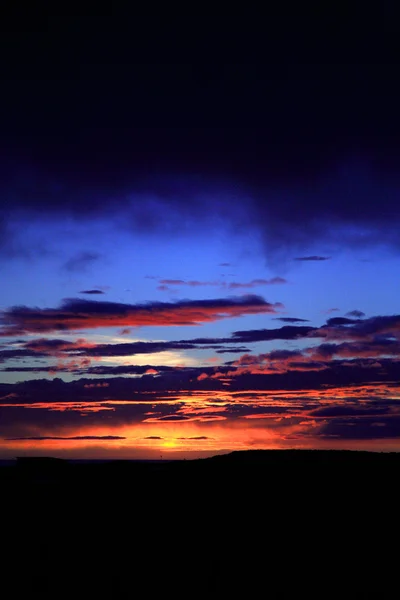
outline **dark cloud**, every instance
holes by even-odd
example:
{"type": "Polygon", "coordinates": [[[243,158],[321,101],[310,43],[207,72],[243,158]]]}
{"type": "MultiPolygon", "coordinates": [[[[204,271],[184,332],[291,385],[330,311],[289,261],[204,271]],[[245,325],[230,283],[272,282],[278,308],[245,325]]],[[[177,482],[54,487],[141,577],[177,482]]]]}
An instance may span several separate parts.
{"type": "Polygon", "coordinates": [[[348,312],[345,314],[352,317],[361,318],[366,316],[365,313],[359,310],[353,310],[348,312]]]}
{"type": "Polygon", "coordinates": [[[309,256],[297,257],[292,260],[299,261],[325,261],[331,259],[331,257],[327,257],[315,255],[311,255],[313,256],[309,256]]]}
{"type": "Polygon", "coordinates": [[[97,289],[92,289],[88,290],[85,290],[78,292],[82,294],[95,295],[104,294],[105,292],[101,290],[97,289]]]}
{"type": "Polygon", "coordinates": [[[308,352],[317,358],[322,359],[332,358],[333,356],[352,357],[369,357],[400,356],[400,340],[389,338],[379,337],[371,340],[365,341],[337,343],[324,343],[318,346],[308,350],[308,352]]]}
{"type": "MultiPolygon", "coordinates": [[[[97,435],[96,429],[106,427],[114,439],[120,438],[118,427],[142,422],[152,417],[159,418],[178,414],[185,402],[179,402],[176,392],[148,388],[143,391],[138,389],[132,390],[132,380],[114,378],[107,381],[108,386],[93,387],[93,379],[80,380],[75,382],[65,383],[60,380],[36,380],[19,383],[4,387],[0,384],[0,436],[4,438],[31,438],[42,437],[82,439],[88,437],[95,439],[104,437],[97,435]],[[112,390],[118,400],[110,400],[106,389],[112,390]],[[112,429],[117,428],[115,437],[112,429]],[[4,388],[11,391],[4,393],[4,388]],[[82,435],[87,432],[90,436],[82,435]]],[[[111,437],[107,434],[104,439],[111,437]]]]}
{"type": "Polygon", "coordinates": [[[9,350],[0,350],[0,363],[4,362],[8,360],[21,359],[37,357],[45,357],[46,353],[37,352],[27,349],[11,349],[9,350]]]}
{"type": "Polygon", "coordinates": [[[301,351],[297,350],[274,350],[267,354],[269,360],[285,360],[289,358],[293,358],[298,357],[302,355],[301,351]]]}
{"type": "Polygon", "coordinates": [[[216,352],[217,354],[234,353],[242,353],[249,352],[249,349],[245,347],[240,347],[236,348],[235,347],[231,348],[217,349],[216,352]]]}
{"type": "Polygon", "coordinates": [[[175,371],[174,367],[159,365],[154,366],[152,365],[141,366],[131,365],[121,365],[116,367],[106,366],[96,366],[87,368],[83,370],[86,374],[93,375],[145,375],[150,370],[154,369],[157,373],[161,373],[166,372],[174,373],[175,371]]]}
{"type": "Polygon", "coordinates": [[[248,403],[233,403],[226,407],[226,414],[231,418],[237,418],[246,417],[251,415],[258,416],[290,414],[292,411],[298,413],[302,411],[302,408],[295,407],[292,409],[287,406],[270,406],[260,405],[250,402],[248,403]]]}
{"type": "Polygon", "coordinates": [[[377,415],[372,417],[331,419],[319,429],[318,435],[322,437],[334,437],[348,440],[350,439],[359,440],[399,438],[400,434],[400,416],[383,416],[377,415]]]}
{"type": "MultiPolygon", "coordinates": [[[[283,351],[280,355],[269,353],[263,358],[250,356],[236,362],[218,366],[180,368],[154,365],[139,366],[131,365],[89,367],[81,370],[81,375],[101,378],[97,379],[78,380],[67,384],[59,380],[33,380],[18,384],[0,387],[0,397],[7,397],[6,404],[19,404],[22,397],[24,402],[41,402],[45,399],[52,402],[75,402],[77,398],[83,398],[87,401],[97,401],[111,397],[129,400],[135,399],[137,394],[151,391],[163,395],[173,394],[183,389],[187,395],[190,390],[202,389],[213,390],[283,390],[322,389],[327,386],[335,387],[368,384],[372,384],[376,387],[381,382],[393,383],[400,380],[400,361],[396,358],[381,358],[377,361],[375,357],[334,359],[330,355],[315,362],[311,358],[299,360],[299,351],[283,351]],[[132,379],[123,377],[129,375],[143,375],[150,369],[158,374],[135,378],[133,392],[132,379]],[[268,361],[273,365],[275,360],[279,369],[264,368],[268,361]],[[229,386],[224,386],[224,379],[228,375],[229,386]],[[253,366],[258,366],[259,370],[254,371],[253,366]],[[10,393],[18,395],[9,397],[10,393]]],[[[152,402],[152,397],[144,395],[143,402],[152,402]]]]}
{"type": "MultiPolygon", "coordinates": [[[[14,384],[0,384],[0,434],[2,438],[37,439],[117,439],[121,436],[72,435],[87,426],[89,435],[96,427],[109,428],[144,422],[204,420],[215,418],[215,406],[222,408],[217,414],[226,419],[254,418],[274,420],[275,425],[283,426],[310,419],[316,423],[315,428],[322,438],[333,435],[347,439],[366,437],[391,437],[399,409],[397,400],[400,377],[400,360],[380,359],[378,365],[374,359],[330,360],[323,363],[325,369],[312,371],[312,361],[299,363],[305,370],[292,370],[291,366],[300,351],[282,351],[268,353],[269,360],[287,361],[289,368],[286,372],[262,373],[241,372],[241,365],[222,366],[199,368],[154,367],[160,372],[158,377],[127,378],[119,377],[121,367],[108,368],[109,378],[95,379],[89,377],[66,383],[58,378],[26,381],[14,384]],[[367,431],[360,421],[369,422],[367,431]],[[228,392],[234,392],[229,401],[228,392]],[[203,372],[207,377],[198,379],[203,372]],[[332,426],[332,419],[339,424],[332,426]]],[[[190,439],[204,439],[200,433],[190,439]]],[[[151,366],[140,367],[144,373],[151,366]]],[[[159,439],[158,435],[144,439],[159,439]]]]}
{"type": "MultiPolygon", "coordinates": [[[[145,354],[151,354],[169,351],[206,350],[215,350],[218,354],[231,353],[242,353],[250,351],[245,347],[225,347],[219,344],[224,343],[233,343],[237,341],[230,338],[202,338],[191,340],[166,341],[154,342],[137,342],[114,344],[98,344],[90,343],[83,339],[73,342],[69,340],[55,339],[43,339],[33,340],[26,343],[24,348],[18,349],[0,350],[0,363],[12,359],[40,358],[63,357],[100,357],[105,358],[115,356],[131,356],[145,354]]],[[[43,370],[37,367],[32,370],[43,370]]],[[[47,370],[47,366],[43,365],[43,369],[47,370]]],[[[31,371],[31,367],[26,369],[31,371]]]]}
{"type": "MultiPolygon", "coordinates": [[[[2,243],[10,244],[9,229],[2,223],[24,212],[39,219],[69,216],[90,220],[121,213],[134,231],[178,232],[185,228],[204,237],[205,225],[225,223],[261,233],[268,254],[307,257],[330,244],[398,245],[399,206],[398,196],[399,117],[400,94],[391,63],[308,64],[279,60],[274,63],[256,57],[298,55],[299,34],[286,24],[267,36],[254,24],[245,32],[242,24],[231,27],[212,26],[214,31],[195,41],[201,48],[187,65],[158,59],[174,39],[178,48],[194,47],[188,32],[168,29],[168,37],[152,21],[150,30],[120,33],[124,23],[98,20],[94,26],[74,26],[73,33],[52,18],[38,40],[32,33],[4,32],[1,64],[6,82],[1,99],[2,114],[8,115],[1,134],[2,196],[4,208],[0,216],[2,243]],[[244,62],[220,60],[232,42],[244,62]],[[152,56],[155,51],[157,62],[138,63],[138,55],[152,56]],[[73,54],[66,50],[71,39],[75,39],[73,54]],[[204,199],[207,191],[213,200],[204,199]]],[[[376,40],[377,47],[394,33],[388,22],[376,40]]],[[[306,36],[317,29],[311,20],[296,28],[306,36]]]]}
{"type": "Polygon", "coordinates": [[[309,415],[315,417],[338,417],[361,416],[365,417],[380,415],[384,415],[390,412],[390,407],[384,404],[386,403],[382,399],[382,405],[375,406],[370,403],[364,406],[359,406],[355,403],[353,404],[349,404],[325,406],[316,409],[309,412],[309,415]]]}
{"type": "Polygon", "coordinates": [[[329,337],[332,339],[353,339],[370,338],[374,336],[398,337],[400,333],[400,315],[388,315],[386,316],[377,316],[365,319],[332,318],[327,320],[327,325],[323,326],[319,331],[324,337],[329,337]]]}
{"type": "Polygon", "coordinates": [[[176,439],[181,440],[205,440],[214,439],[207,436],[194,436],[192,437],[179,437],[176,439]]]}
{"type": "Polygon", "coordinates": [[[159,417],[160,422],[161,421],[185,421],[189,420],[189,417],[181,415],[167,415],[169,416],[165,416],[159,417]]]}
{"type": "MultiPolygon", "coordinates": [[[[191,343],[188,339],[188,341],[164,342],[138,342],[115,344],[105,344],[93,345],[93,347],[72,348],[75,354],[94,357],[121,356],[130,356],[138,354],[149,354],[168,351],[198,349],[199,345],[191,343]]],[[[219,347],[211,344],[209,345],[199,346],[203,349],[218,349],[219,347]]]]}
{"type": "Polygon", "coordinates": [[[3,328],[0,334],[5,335],[18,335],[23,332],[32,332],[36,333],[102,327],[116,327],[165,326],[178,326],[197,325],[222,319],[251,314],[276,313],[283,305],[278,302],[272,304],[266,301],[262,297],[254,295],[248,295],[221,299],[199,300],[183,300],[175,303],[155,302],[149,302],[145,304],[129,304],[78,299],[65,299],[59,308],[49,309],[30,308],[25,306],[14,307],[2,312],[0,319],[3,328]]]}
{"type": "Polygon", "coordinates": [[[275,318],[272,320],[278,320],[282,322],[294,323],[299,322],[307,322],[310,320],[306,319],[290,317],[278,317],[280,318],[275,318]]]}
{"type": "Polygon", "coordinates": [[[60,351],[76,350],[84,346],[85,342],[83,339],[79,339],[73,342],[73,341],[61,339],[54,339],[41,338],[35,339],[25,342],[25,346],[27,349],[32,350],[36,353],[52,353],[60,351]]]}
{"type": "Polygon", "coordinates": [[[329,318],[327,321],[327,325],[330,326],[347,325],[351,325],[355,324],[359,321],[358,320],[352,319],[350,319],[346,317],[332,317],[334,318],[329,318]]]}
{"type": "Polygon", "coordinates": [[[142,439],[155,440],[160,440],[165,439],[159,436],[147,436],[144,438],[142,439]]]}
{"type": "MultiPolygon", "coordinates": [[[[73,340],[39,338],[27,341],[19,340],[19,347],[4,345],[0,352],[0,361],[33,359],[39,361],[44,359],[57,358],[56,366],[46,362],[34,366],[12,367],[6,366],[2,369],[7,372],[74,371],[95,374],[117,373],[158,375],[163,367],[159,367],[154,372],[152,366],[142,367],[129,365],[117,367],[99,366],[91,366],[89,360],[117,356],[131,356],[145,354],[152,354],[169,351],[212,350],[219,354],[231,353],[242,354],[237,364],[256,360],[254,355],[249,354],[248,344],[266,341],[310,339],[319,338],[325,340],[319,345],[306,348],[301,351],[295,351],[304,362],[301,368],[305,369],[307,360],[310,368],[316,368],[319,361],[332,360],[334,356],[354,358],[398,356],[400,345],[400,315],[378,316],[367,319],[340,317],[329,318],[321,328],[301,325],[285,325],[279,328],[235,331],[230,337],[218,338],[196,338],[171,341],[149,342],[132,342],[113,344],[94,344],[82,338],[73,340]]],[[[262,361],[285,362],[293,351],[277,350],[260,356],[262,361]]],[[[52,311],[45,310],[44,315],[39,311],[40,319],[44,321],[49,311],[53,320],[52,311]]],[[[103,303],[108,310],[108,304],[116,311],[114,303],[103,303]]],[[[91,314],[90,319],[97,319],[97,314],[91,314]]],[[[176,304],[163,305],[173,309],[176,304]]],[[[298,364],[292,363],[292,368],[300,368],[298,364]]],[[[128,306],[131,311],[133,305],[123,305],[124,309],[128,306]]],[[[82,318],[82,311],[77,311],[82,318]]],[[[177,303],[180,309],[183,304],[177,303]]],[[[27,320],[29,315],[23,314],[27,320]]]]}
{"type": "Polygon", "coordinates": [[[238,343],[247,343],[263,341],[278,340],[293,340],[312,335],[317,329],[313,327],[303,326],[284,326],[278,329],[262,329],[242,331],[235,331],[232,335],[233,340],[238,343]]]}
{"type": "Polygon", "coordinates": [[[231,337],[217,338],[195,338],[186,340],[151,342],[131,342],[115,344],[98,344],[90,343],[83,339],[79,339],[73,342],[69,340],[41,338],[27,342],[23,349],[0,351],[0,360],[4,353],[4,359],[15,358],[57,356],[64,354],[71,356],[99,357],[118,356],[132,356],[138,354],[149,354],[168,351],[180,351],[198,349],[206,350],[211,349],[221,354],[230,353],[247,352],[248,350],[245,346],[227,347],[226,344],[250,343],[262,341],[299,339],[303,337],[312,337],[317,328],[302,326],[284,326],[277,329],[268,329],[241,331],[234,332],[231,337]]]}
{"type": "MultiPolygon", "coordinates": [[[[43,366],[33,367],[18,367],[20,366],[12,367],[6,367],[0,370],[2,372],[28,373],[36,373],[34,372],[41,373],[48,372],[52,369],[47,365],[41,365],[43,366]]],[[[63,371],[68,369],[59,369],[63,371]]]]}
{"type": "MultiPolygon", "coordinates": [[[[396,382],[400,377],[400,361],[388,359],[380,359],[378,365],[375,359],[364,359],[331,360],[321,364],[324,368],[312,369],[313,363],[308,364],[300,363],[303,369],[289,369],[282,372],[255,373],[238,370],[228,389],[237,390],[261,389],[268,390],[278,390],[323,389],[327,386],[338,389],[343,386],[350,386],[366,384],[372,384],[371,397],[374,393],[374,387],[380,382],[396,382]]],[[[229,371],[234,373],[235,369],[229,366],[229,371]]],[[[225,369],[219,370],[226,373],[225,369]]]]}
{"type": "Polygon", "coordinates": [[[127,439],[126,437],[109,435],[107,436],[71,436],[67,437],[61,436],[43,436],[29,437],[25,437],[3,438],[10,441],[13,440],[32,440],[36,441],[53,440],[73,441],[80,440],[98,440],[107,441],[127,439]]]}

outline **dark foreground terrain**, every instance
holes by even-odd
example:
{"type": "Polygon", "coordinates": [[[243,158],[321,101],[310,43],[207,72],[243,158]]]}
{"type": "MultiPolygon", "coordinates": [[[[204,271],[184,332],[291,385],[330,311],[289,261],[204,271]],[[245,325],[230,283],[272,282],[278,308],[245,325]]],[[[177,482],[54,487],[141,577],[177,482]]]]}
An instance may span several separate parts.
{"type": "Polygon", "coordinates": [[[42,459],[29,459],[0,469],[1,503],[1,586],[3,598],[57,597],[159,598],[171,594],[176,597],[261,598],[394,598],[400,597],[399,536],[399,493],[400,455],[382,453],[310,451],[256,451],[235,453],[203,460],[156,463],[117,462],[84,464],[42,459]]]}

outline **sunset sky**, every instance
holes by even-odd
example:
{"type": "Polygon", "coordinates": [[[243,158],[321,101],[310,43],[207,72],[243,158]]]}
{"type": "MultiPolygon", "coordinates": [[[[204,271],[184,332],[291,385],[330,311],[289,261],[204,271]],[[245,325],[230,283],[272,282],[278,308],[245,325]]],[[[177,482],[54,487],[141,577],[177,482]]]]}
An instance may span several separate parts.
{"type": "MultiPolygon", "coordinates": [[[[250,448],[340,448],[378,450],[400,450],[400,351],[399,260],[400,256],[399,105],[398,67],[388,64],[298,64],[277,50],[267,62],[224,57],[216,33],[205,41],[200,60],[162,60],[163,33],[155,26],[158,54],[150,41],[136,36],[122,21],[88,20],[81,25],[48,21],[42,32],[2,32],[2,123],[0,154],[0,459],[29,454],[81,458],[188,458],[250,448]],[[217,61],[208,54],[216,44],[217,61]]],[[[254,52],[265,43],[263,36],[255,36],[254,52]]]]}

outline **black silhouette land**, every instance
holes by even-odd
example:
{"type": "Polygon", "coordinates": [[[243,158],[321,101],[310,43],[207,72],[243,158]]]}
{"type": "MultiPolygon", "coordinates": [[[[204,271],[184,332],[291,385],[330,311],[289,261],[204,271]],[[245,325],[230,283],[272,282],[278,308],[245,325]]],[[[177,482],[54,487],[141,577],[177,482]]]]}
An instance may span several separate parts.
{"type": "Polygon", "coordinates": [[[400,458],[399,454],[347,451],[285,450],[235,452],[206,459],[179,461],[137,461],[72,462],[48,458],[20,458],[13,465],[0,467],[0,478],[2,494],[3,585],[10,585],[16,597],[33,597],[37,595],[76,597],[149,598],[172,594],[179,597],[298,598],[396,598],[398,587],[398,481],[400,458]]]}

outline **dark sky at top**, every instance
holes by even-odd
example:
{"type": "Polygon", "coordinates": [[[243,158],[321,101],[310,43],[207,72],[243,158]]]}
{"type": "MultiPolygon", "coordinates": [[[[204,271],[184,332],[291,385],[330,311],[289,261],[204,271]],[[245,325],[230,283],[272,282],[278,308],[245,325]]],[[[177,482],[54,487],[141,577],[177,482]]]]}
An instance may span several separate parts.
{"type": "Polygon", "coordinates": [[[250,218],[259,223],[269,217],[274,224],[287,223],[288,231],[301,216],[311,229],[313,218],[333,219],[346,223],[360,221],[369,227],[377,221],[380,231],[398,217],[398,203],[392,187],[397,187],[400,88],[396,49],[396,24],[389,5],[383,3],[376,12],[350,15],[348,20],[330,12],[288,11],[285,16],[243,17],[239,14],[220,19],[197,17],[179,20],[118,14],[81,18],[39,14],[2,22],[1,43],[2,94],[1,99],[1,156],[3,197],[7,209],[26,208],[76,212],[97,211],[113,197],[116,204],[129,189],[157,191],[179,212],[184,204],[191,218],[196,218],[200,206],[188,198],[188,190],[199,181],[205,186],[237,188],[252,195],[250,218]],[[289,212],[284,203],[266,206],[264,190],[283,186],[289,196],[295,187],[297,194],[289,212]],[[333,190],[328,178],[333,171],[346,178],[349,167],[357,172],[355,184],[337,199],[340,181],[333,190]],[[359,192],[380,185],[383,177],[386,185],[378,212],[374,199],[366,197],[360,210],[359,192]],[[192,177],[183,192],[173,175],[192,177]],[[323,207],[319,197],[322,185],[325,195],[323,207]]]}
{"type": "Polygon", "coordinates": [[[398,148],[399,130],[398,108],[399,102],[398,70],[394,50],[395,25],[389,10],[378,15],[364,14],[357,26],[332,15],[288,14],[286,18],[242,19],[238,16],[221,20],[193,18],[182,22],[122,15],[85,18],[48,16],[3,23],[1,40],[2,94],[2,145],[11,155],[60,172],[69,167],[78,167],[82,180],[98,179],[98,168],[107,165],[104,180],[123,174],[129,160],[134,161],[138,172],[159,168],[208,172],[218,175],[231,174],[233,168],[245,183],[262,184],[265,178],[306,176],[332,165],[342,154],[366,156],[378,167],[391,169],[398,148]]]}

